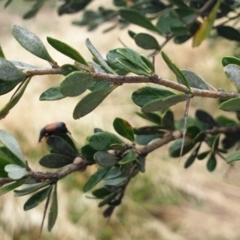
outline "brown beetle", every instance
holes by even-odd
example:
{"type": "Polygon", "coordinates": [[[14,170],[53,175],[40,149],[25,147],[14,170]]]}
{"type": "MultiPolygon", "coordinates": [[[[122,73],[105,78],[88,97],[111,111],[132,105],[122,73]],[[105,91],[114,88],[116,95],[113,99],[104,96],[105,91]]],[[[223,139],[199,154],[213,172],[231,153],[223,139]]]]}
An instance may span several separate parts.
{"type": "Polygon", "coordinates": [[[49,136],[53,134],[60,134],[69,133],[71,134],[68,130],[65,123],[63,122],[54,122],[56,123],[52,123],[47,125],[43,128],[41,129],[39,137],[39,143],[43,137],[45,137],[49,136]]]}

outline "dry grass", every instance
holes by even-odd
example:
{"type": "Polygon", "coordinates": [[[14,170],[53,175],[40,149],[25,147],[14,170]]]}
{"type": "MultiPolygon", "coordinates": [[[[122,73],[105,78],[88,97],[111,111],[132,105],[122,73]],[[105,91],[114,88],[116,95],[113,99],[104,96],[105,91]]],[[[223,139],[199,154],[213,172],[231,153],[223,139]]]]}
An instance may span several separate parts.
{"type": "MultiPolygon", "coordinates": [[[[214,173],[208,173],[205,166],[205,162],[198,162],[188,170],[183,169],[183,161],[179,164],[177,160],[168,158],[166,147],[150,156],[147,163],[147,172],[136,177],[128,190],[122,206],[118,209],[109,223],[105,222],[101,215],[102,210],[97,208],[97,202],[86,198],[80,191],[89,173],[82,174],[76,173],[66,178],[60,186],[59,197],[59,217],[52,233],[44,232],[43,239],[72,239],[91,240],[100,239],[107,240],[132,239],[193,240],[204,239],[217,240],[240,239],[240,231],[238,227],[240,217],[239,175],[237,166],[230,172],[228,178],[223,178],[227,168],[225,163],[219,162],[217,169],[214,173]]],[[[78,99],[74,98],[65,99],[57,102],[39,102],[39,95],[47,88],[62,81],[62,77],[36,77],[31,83],[25,95],[21,101],[10,113],[8,117],[0,122],[0,127],[10,131],[16,136],[21,143],[23,150],[31,164],[40,170],[38,165],[34,163],[45,150],[44,143],[37,145],[38,131],[47,123],[60,120],[66,122],[74,137],[80,144],[84,142],[86,136],[91,133],[94,127],[99,127],[111,131],[113,119],[117,116],[127,119],[134,124],[143,124],[133,113],[139,109],[131,104],[131,92],[143,84],[128,85],[119,88],[95,111],[82,119],[75,121],[72,117],[72,110],[78,99]]],[[[83,29],[70,25],[70,21],[78,15],[57,17],[55,10],[45,9],[35,19],[24,22],[13,7],[6,11],[1,8],[0,23],[0,41],[7,57],[14,60],[25,61],[35,66],[47,67],[48,63],[36,58],[19,46],[10,33],[10,25],[15,24],[23,26],[35,33],[46,43],[46,35],[60,39],[79,49],[83,56],[90,60],[90,55],[84,43],[88,36],[99,51],[104,54],[111,49],[121,46],[117,40],[118,36],[131,47],[136,48],[132,41],[124,31],[115,30],[109,34],[102,35],[103,26],[92,34],[83,29]]],[[[196,49],[191,49],[190,43],[178,46],[170,44],[164,50],[182,68],[191,68],[215,86],[229,89],[233,89],[228,83],[223,73],[220,61],[224,55],[231,55],[231,47],[229,42],[215,41],[211,44],[207,43],[196,49]]],[[[14,198],[12,192],[0,198],[1,206],[0,229],[1,239],[6,240],[14,239],[18,240],[37,239],[38,230],[41,221],[43,205],[29,212],[23,212],[22,207],[27,198],[14,198]]],[[[193,100],[190,115],[194,113],[196,108],[204,108],[215,114],[219,114],[215,100],[207,100],[198,98],[193,100]]],[[[166,78],[174,79],[161,58],[156,58],[157,73],[166,78]]],[[[51,55],[59,64],[70,63],[69,59],[57,52],[46,44],[51,55]]],[[[174,108],[175,113],[180,118],[183,114],[184,104],[174,108]]],[[[7,101],[10,95],[1,97],[1,107],[7,101]]],[[[94,1],[95,5],[101,1],[94,1]]],[[[140,32],[140,27],[135,29],[140,32]]],[[[24,10],[20,7],[19,12],[24,10]]]]}

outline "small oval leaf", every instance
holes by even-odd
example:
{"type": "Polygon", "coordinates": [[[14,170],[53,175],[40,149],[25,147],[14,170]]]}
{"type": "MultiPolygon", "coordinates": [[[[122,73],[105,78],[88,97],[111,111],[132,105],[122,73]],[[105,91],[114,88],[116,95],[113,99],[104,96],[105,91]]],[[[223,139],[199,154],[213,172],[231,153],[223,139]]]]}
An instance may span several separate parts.
{"type": "Polygon", "coordinates": [[[12,28],[12,33],[16,40],[27,50],[38,57],[52,63],[53,64],[55,64],[55,62],[51,57],[40,39],[34,34],[26,29],[16,25],[13,25],[12,28]]]}
{"type": "Polygon", "coordinates": [[[117,162],[117,158],[111,154],[105,151],[99,151],[94,154],[94,159],[100,166],[105,167],[109,167],[114,166],[117,162]]]}
{"type": "Polygon", "coordinates": [[[49,154],[42,157],[39,162],[40,164],[41,165],[48,168],[59,168],[67,165],[72,163],[74,159],[70,157],[65,156],[60,154],[52,153],[53,154],[49,154]]]}
{"type": "Polygon", "coordinates": [[[60,87],[59,86],[56,86],[52,87],[48,89],[41,94],[39,98],[40,101],[53,101],[62,99],[66,97],[66,96],[61,93],[60,91],[60,87]]]}
{"type": "Polygon", "coordinates": [[[236,98],[230,99],[226,101],[225,101],[219,105],[219,107],[221,110],[228,111],[234,111],[232,112],[240,111],[240,97],[238,98],[236,98]]]}

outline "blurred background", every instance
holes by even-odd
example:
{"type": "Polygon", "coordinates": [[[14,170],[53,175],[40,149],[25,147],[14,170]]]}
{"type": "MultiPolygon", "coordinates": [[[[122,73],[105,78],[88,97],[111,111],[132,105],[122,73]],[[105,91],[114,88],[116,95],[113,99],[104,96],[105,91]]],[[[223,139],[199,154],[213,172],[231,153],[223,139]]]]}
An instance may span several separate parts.
{"type": "MultiPolygon", "coordinates": [[[[102,209],[97,209],[98,200],[90,199],[91,193],[83,194],[81,189],[89,175],[94,172],[96,168],[90,167],[85,173],[75,173],[60,182],[59,187],[59,216],[51,234],[44,227],[42,239],[101,240],[135,239],[190,240],[206,239],[213,240],[234,240],[240,239],[240,190],[239,164],[237,163],[231,168],[219,158],[217,168],[212,174],[207,171],[205,161],[199,161],[187,170],[183,168],[185,156],[181,160],[168,158],[167,145],[151,154],[147,159],[146,172],[135,177],[130,184],[122,205],[118,207],[109,221],[102,217],[102,209]]],[[[113,130],[112,123],[116,116],[126,119],[134,126],[143,126],[147,123],[134,113],[141,110],[131,102],[131,93],[145,84],[123,85],[116,90],[93,112],[79,120],[74,120],[71,114],[79,98],[68,98],[55,102],[49,102],[39,101],[40,94],[48,88],[57,84],[63,80],[63,76],[42,76],[33,78],[22,99],[6,118],[0,121],[0,128],[11,132],[17,138],[30,165],[34,170],[45,171],[38,163],[39,158],[47,152],[45,142],[38,143],[38,137],[40,129],[50,122],[62,121],[66,123],[74,138],[80,146],[96,127],[109,131],[113,130]]],[[[148,52],[138,48],[127,34],[127,29],[121,30],[115,29],[107,33],[102,32],[110,25],[106,24],[89,33],[85,27],[74,26],[70,22],[80,19],[80,13],[58,17],[53,0],[46,4],[36,17],[30,20],[21,20],[26,8],[26,2],[16,1],[4,10],[4,1],[0,1],[0,43],[7,59],[25,62],[40,67],[49,67],[48,63],[32,55],[21,47],[11,34],[11,25],[16,24],[26,28],[34,33],[42,40],[52,57],[60,65],[73,62],[68,58],[54,50],[46,41],[47,36],[62,40],[77,49],[87,60],[91,61],[91,56],[85,45],[85,41],[88,37],[103,56],[110,50],[122,46],[119,39],[129,47],[147,55],[148,52]]],[[[232,55],[237,49],[235,44],[225,40],[210,40],[204,42],[200,47],[192,49],[190,41],[182,45],[167,44],[164,50],[179,67],[193,70],[217,88],[222,88],[229,91],[234,89],[226,78],[222,69],[221,60],[223,56],[232,55]]],[[[44,203],[29,212],[24,212],[23,205],[27,197],[16,198],[12,192],[0,197],[0,234],[2,240],[14,239],[19,240],[37,239],[42,218],[44,203]]],[[[214,115],[229,114],[219,112],[216,100],[196,98],[191,103],[190,116],[193,116],[196,109],[203,108],[214,115]]],[[[171,80],[176,80],[161,58],[157,56],[155,65],[158,75],[171,80]]],[[[111,0],[96,0],[88,8],[95,8],[101,5],[111,5],[111,0]]],[[[180,119],[184,113],[184,104],[179,104],[172,109],[180,119]]],[[[8,101],[12,93],[2,96],[0,101],[1,107],[8,101]]],[[[142,30],[135,26],[129,26],[131,30],[142,30]]],[[[164,41],[158,37],[159,41],[164,41]]]]}

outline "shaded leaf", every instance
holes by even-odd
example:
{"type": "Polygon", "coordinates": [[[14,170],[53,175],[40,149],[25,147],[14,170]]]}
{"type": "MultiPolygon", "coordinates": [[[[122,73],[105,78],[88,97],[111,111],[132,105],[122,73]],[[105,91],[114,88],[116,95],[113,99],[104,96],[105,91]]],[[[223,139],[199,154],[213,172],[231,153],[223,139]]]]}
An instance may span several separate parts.
{"type": "Polygon", "coordinates": [[[0,130],[0,140],[2,143],[2,144],[16,157],[11,159],[13,164],[19,165],[20,166],[25,167],[25,161],[20,147],[18,143],[14,137],[13,136],[13,135],[8,132],[4,130],[0,130]]]}
{"type": "Polygon", "coordinates": [[[161,138],[163,137],[163,133],[153,133],[151,134],[137,134],[136,137],[136,142],[141,145],[146,145],[152,141],[152,140],[161,138]]]}
{"type": "Polygon", "coordinates": [[[94,161],[94,154],[98,151],[94,149],[88,144],[87,144],[82,147],[81,148],[81,153],[84,158],[85,158],[89,161],[94,161]]]}
{"type": "Polygon", "coordinates": [[[161,49],[160,45],[159,45],[157,40],[152,36],[148,34],[144,33],[141,33],[134,35],[134,39],[136,44],[140,47],[144,49],[150,50],[153,49],[159,50],[161,49]]]}
{"type": "MultiPolygon", "coordinates": [[[[171,145],[169,149],[169,153],[171,157],[179,157],[180,155],[181,148],[182,144],[182,139],[177,139],[177,141],[176,139],[172,145],[171,145]]],[[[182,156],[190,151],[194,146],[194,144],[193,143],[186,140],[185,139],[183,149],[182,156]]]]}
{"type": "Polygon", "coordinates": [[[133,91],[132,98],[133,102],[137,105],[141,107],[155,100],[163,99],[168,97],[171,96],[176,96],[176,94],[166,89],[146,86],[139,89],[134,92],[133,91]]]}
{"type": "Polygon", "coordinates": [[[228,111],[234,111],[232,112],[240,111],[240,96],[239,98],[235,98],[227,100],[219,105],[219,107],[221,110],[228,111]]]}
{"type": "Polygon", "coordinates": [[[137,115],[156,124],[159,125],[161,124],[161,118],[158,114],[154,113],[150,113],[152,112],[148,113],[136,112],[137,115]]]}
{"type": "Polygon", "coordinates": [[[109,170],[109,168],[99,168],[95,173],[91,175],[83,187],[83,191],[86,192],[93,188],[94,186],[102,180],[109,170]]]}
{"type": "Polygon", "coordinates": [[[39,98],[40,101],[53,101],[62,99],[66,97],[66,96],[61,93],[60,91],[60,87],[58,86],[53,86],[55,87],[51,87],[42,93],[39,98]]]}
{"type": "Polygon", "coordinates": [[[29,19],[35,16],[43,5],[45,1],[46,0],[37,0],[30,10],[26,12],[23,16],[23,19],[29,19]]]}
{"type": "Polygon", "coordinates": [[[144,112],[161,111],[162,111],[176,104],[188,100],[186,99],[190,97],[186,94],[178,94],[180,95],[176,95],[153,101],[146,104],[142,107],[142,111],[144,112]]]}
{"type": "Polygon", "coordinates": [[[100,199],[105,197],[109,195],[111,192],[108,188],[104,187],[97,189],[92,192],[92,193],[96,198],[100,198],[100,199]]]}
{"type": "Polygon", "coordinates": [[[137,157],[136,153],[132,150],[130,150],[130,151],[126,153],[123,157],[118,163],[121,164],[126,164],[130,162],[134,161],[138,158],[137,157]]]}
{"type": "Polygon", "coordinates": [[[107,73],[115,74],[115,72],[107,63],[97,50],[92,44],[88,38],[86,41],[86,46],[87,46],[89,50],[98,62],[107,73]]]}
{"type": "Polygon", "coordinates": [[[51,195],[52,185],[50,185],[50,186],[36,193],[29,198],[25,203],[23,209],[24,207],[24,211],[30,210],[31,209],[37,206],[49,196],[50,193],[51,195]]]}
{"type": "Polygon", "coordinates": [[[72,97],[77,96],[81,94],[86,91],[91,84],[92,76],[91,74],[83,72],[77,71],[79,72],[73,72],[68,75],[67,76],[62,82],[60,85],[60,91],[63,95],[72,97]]]}
{"type": "Polygon", "coordinates": [[[89,141],[89,145],[94,149],[100,151],[102,151],[107,150],[111,148],[111,145],[118,144],[123,144],[123,142],[115,135],[109,132],[100,132],[96,133],[91,136],[90,137],[88,141],[89,141]]]}
{"type": "Polygon", "coordinates": [[[210,114],[203,110],[198,109],[195,113],[197,119],[205,124],[206,124],[207,128],[212,128],[216,126],[217,126],[217,124],[213,117],[210,114]]]}
{"type": "Polygon", "coordinates": [[[219,36],[226,38],[226,39],[235,41],[240,42],[240,32],[236,29],[232,27],[228,26],[218,26],[216,29],[219,36]]]}
{"type": "Polygon", "coordinates": [[[116,132],[120,135],[124,137],[133,142],[134,142],[134,134],[133,129],[129,122],[128,122],[125,120],[121,118],[115,118],[114,123],[113,121],[113,126],[116,132]]]}
{"type": "Polygon", "coordinates": [[[5,94],[9,92],[17,86],[21,81],[22,80],[16,81],[6,81],[0,80],[0,95],[1,95],[5,94]]]}
{"type": "Polygon", "coordinates": [[[192,46],[195,47],[199,46],[204,39],[208,36],[213,26],[215,19],[217,15],[217,12],[221,2],[221,0],[217,0],[216,4],[214,6],[210,12],[207,17],[205,17],[202,23],[199,28],[194,35],[193,38],[192,46]]]}
{"type": "Polygon", "coordinates": [[[76,119],[78,119],[86,115],[96,108],[116,87],[117,86],[112,86],[114,87],[106,88],[102,88],[92,92],[87,95],[81,99],[75,107],[73,114],[73,118],[76,119]]]}
{"type": "Polygon", "coordinates": [[[80,71],[79,68],[78,69],[75,65],[69,64],[65,64],[61,66],[61,75],[62,73],[65,77],[66,76],[73,72],[80,71]]]}
{"type": "Polygon", "coordinates": [[[52,195],[52,199],[49,211],[48,218],[48,231],[50,232],[55,224],[58,214],[58,206],[57,189],[57,184],[55,184],[53,193],[52,195]]]}
{"type": "Polygon", "coordinates": [[[89,67],[89,64],[87,62],[78,51],[73,48],[67,44],[57,39],[51,38],[52,37],[47,37],[47,40],[50,45],[58,51],[69,57],[74,60],[84,65],[89,67]]]}
{"type": "Polygon", "coordinates": [[[29,178],[23,178],[21,179],[20,179],[16,181],[15,182],[4,186],[5,187],[0,188],[0,196],[15,189],[16,188],[24,184],[28,179],[29,178]]]}
{"type": "Polygon", "coordinates": [[[55,153],[51,153],[51,154],[46,155],[41,158],[39,162],[40,164],[41,165],[48,168],[59,168],[67,165],[72,163],[74,159],[70,157],[60,154],[55,153]]]}
{"type": "Polygon", "coordinates": [[[24,188],[20,190],[14,190],[15,195],[18,196],[24,196],[34,192],[50,184],[48,183],[50,182],[42,182],[44,183],[39,183],[34,185],[34,186],[24,188]]]}
{"type": "Polygon", "coordinates": [[[161,53],[162,57],[168,66],[173,72],[176,76],[179,83],[185,85],[189,90],[191,93],[191,89],[189,84],[188,81],[185,76],[181,71],[170,59],[163,51],[161,53]]]}
{"type": "Polygon", "coordinates": [[[138,11],[131,9],[127,8],[123,8],[119,10],[119,13],[121,17],[133,24],[135,24],[142,27],[147,29],[150,30],[157,32],[161,34],[160,30],[152,24],[150,20],[149,20],[143,15],[138,11]]]}
{"type": "Polygon", "coordinates": [[[117,158],[113,155],[105,151],[99,151],[94,154],[94,159],[100,166],[105,167],[110,167],[116,164],[117,162],[117,158]]]}
{"type": "Polygon", "coordinates": [[[98,207],[101,207],[107,204],[110,205],[111,205],[111,200],[113,203],[115,198],[118,194],[118,192],[113,192],[111,193],[107,196],[100,202],[99,201],[98,207]]]}
{"type": "Polygon", "coordinates": [[[207,162],[207,167],[208,171],[212,172],[213,171],[214,171],[217,165],[217,162],[214,154],[211,154],[207,162]]]}
{"type": "Polygon", "coordinates": [[[76,153],[75,148],[73,148],[71,144],[69,144],[66,140],[61,137],[53,135],[52,135],[50,136],[49,136],[46,142],[55,152],[69,157],[74,158],[76,157],[76,153]]]}
{"type": "Polygon", "coordinates": [[[26,29],[16,25],[13,25],[12,28],[12,33],[16,40],[27,50],[38,57],[45,60],[51,62],[54,66],[55,62],[51,57],[40,39],[34,34],[26,29]]]}
{"type": "Polygon", "coordinates": [[[163,114],[162,119],[162,124],[165,129],[170,130],[175,130],[174,120],[174,116],[172,111],[170,110],[168,110],[163,114]]]}
{"type": "Polygon", "coordinates": [[[9,61],[5,60],[4,58],[0,58],[0,79],[4,81],[19,81],[24,79],[27,75],[18,69],[14,64],[9,61]]]}

